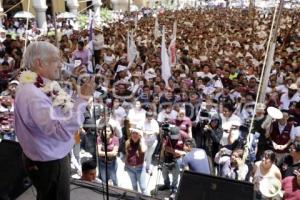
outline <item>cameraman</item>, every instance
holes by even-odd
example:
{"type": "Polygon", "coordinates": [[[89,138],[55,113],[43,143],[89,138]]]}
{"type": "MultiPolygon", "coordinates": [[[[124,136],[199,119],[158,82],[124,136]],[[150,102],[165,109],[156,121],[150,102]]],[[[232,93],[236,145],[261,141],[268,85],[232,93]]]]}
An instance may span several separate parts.
{"type": "Polygon", "coordinates": [[[197,115],[197,124],[196,128],[193,133],[193,138],[195,138],[196,144],[197,147],[200,148],[204,149],[205,146],[204,141],[205,143],[204,135],[203,131],[205,126],[209,123],[210,117],[209,111],[208,113],[207,110],[202,110],[199,113],[198,117],[197,115]]]}
{"type": "Polygon", "coordinates": [[[218,151],[219,151],[220,147],[220,143],[223,133],[223,131],[220,117],[217,115],[213,115],[209,123],[206,125],[205,126],[203,130],[204,146],[204,150],[205,150],[211,164],[213,163],[212,161],[218,151]]]}
{"type": "Polygon", "coordinates": [[[162,185],[157,189],[162,190],[172,189],[171,190],[171,196],[175,194],[177,190],[178,179],[180,171],[179,165],[178,161],[179,163],[181,156],[185,154],[185,152],[183,148],[184,146],[184,142],[185,138],[184,137],[181,133],[179,128],[175,126],[169,126],[168,130],[164,130],[163,141],[161,153],[161,157],[163,161],[162,170],[162,174],[164,181],[164,185],[162,185]],[[172,183],[171,183],[169,178],[169,174],[172,174],[172,183]]]}

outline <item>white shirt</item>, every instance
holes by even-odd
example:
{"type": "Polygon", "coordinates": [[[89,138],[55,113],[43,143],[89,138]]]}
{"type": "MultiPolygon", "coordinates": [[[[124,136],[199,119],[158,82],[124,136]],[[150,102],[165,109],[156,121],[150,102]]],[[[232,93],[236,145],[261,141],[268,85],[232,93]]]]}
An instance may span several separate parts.
{"type": "Polygon", "coordinates": [[[158,114],[157,121],[159,122],[163,122],[167,119],[171,120],[175,120],[177,116],[177,112],[174,110],[173,109],[170,113],[166,113],[166,112],[167,111],[163,110],[158,114]]]}
{"type": "MultiPolygon", "coordinates": [[[[230,115],[232,116],[228,118],[225,118],[223,114],[221,114],[222,124],[222,128],[225,130],[230,130],[234,124],[235,125],[239,126],[242,125],[241,119],[236,115],[234,114],[230,115]]],[[[228,143],[228,141],[229,133],[224,131],[220,143],[222,145],[227,145],[228,143]]],[[[231,130],[231,134],[233,135],[234,140],[238,139],[239,135],[239,130],[231,130]]]]}
{"type": "Polygon", "coordinates": [[[99,50],[103,48],[104,42],[104,38],[102,34],[96,34],[98,35],[94,35],[93,40],[93,44],[94,50],[99,50]]]}
{"type": "Polygon", "coordinates": [[[146,118],[146,111],[143,109],[138,110],[134,108],[132,109],[130,109],[128,114],[128,118],[130,122],[130,124],[134,124],[139,125],[141,126],[144,122],[146,118]]]}
{"type": "Polygon", "coordinates": [[[280,104],[280,109],[287,110],[288,110],[291,102],[298,102],[300,101],[300,97],[298,91],[297,94],[296,92],[290,100],[287,93],[286,93],[281,96],[280,100],[281,106],[280,104]]]}
{"type": "Polygon", "coordinates": [[[150,121],[146,119],[142,127],[142,131],[143,131],[146,144],[150,144],[154,142],[157,139],[156,136],[159,132],[159,126],[158,122],[154,119],[153,119],[149,122],[150,121]]]}
{"type": "Polygon", "coordinates": [[[144,133],[144,135],[150,135],[159,133],[159,126],[158,122],[154,119],[151,119],[150,123],[149,120],[146,119],[142,127],[142,129],[144,133]]]}
{"type": "Polygon", "coordinates": [[[115,120],[119,122],[118,123],[122,126],[123,126],[123,121],[127,114],[126,113],[125,109],[123,107],[119,106],[118,108],[113,111],[113,115],[115,120]]]}
{"type": "Polygon", "coordinates": [[[280,92],[281,93],[288,93],[288,87],[287,89],[286,85],[279,85],[277,86],[276,87],[276,91],[280,92]]]}

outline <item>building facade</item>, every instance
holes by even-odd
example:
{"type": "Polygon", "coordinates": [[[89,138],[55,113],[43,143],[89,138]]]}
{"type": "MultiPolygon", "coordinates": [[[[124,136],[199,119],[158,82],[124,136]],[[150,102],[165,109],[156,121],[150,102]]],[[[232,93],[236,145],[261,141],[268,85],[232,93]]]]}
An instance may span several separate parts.
{"type": "Polygon", "coordinates": [[[146,6],[150,0],[86,0],[88,1],[82,0],[22,0],[0,0],[0,18],[4,13],[8,17],[13,17],[14,14],[19,11],[28,11],[32,13],[36,18],[38,27],[44,29],[47,27],[47,20],[46,16],[49,15],[54,16],[52,15],[58,14],[62,12],[71,12],[75,14],[92,8],[95,12],[99,12],[100,7],[104,4],[106,6],[116,10],[124,10],[122,11],[128,10],[130,4],[134,4],[140,7],[146,6]]]}

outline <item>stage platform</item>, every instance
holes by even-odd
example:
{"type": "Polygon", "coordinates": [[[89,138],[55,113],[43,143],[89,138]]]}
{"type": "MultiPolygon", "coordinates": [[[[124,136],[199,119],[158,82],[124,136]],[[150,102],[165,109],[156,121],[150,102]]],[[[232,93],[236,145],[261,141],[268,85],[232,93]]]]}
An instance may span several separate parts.
{"type": "MultiPolygon", "coordinates": [[[[104,189],[102,183],[94,183],[73,179],[72,178],[70,188],[71,186],[70,199],[73,200],[102,200],[106,199],[106,196],[104,199],[103,194],[106,195],[106,188],[104,185],[104,189]]],[[[169,191],[158,191],[156,197],[145,196],[140,193],[134,192],[134,191],[118,187],[113,186],[109,186],[109,194],[110,192],[109,199],[112,200],[136,200],[140,199],[145,200],[170,199],[169,198],[165,197],[169,195],[169,191]]],[[[36,198],[36,191],[35,189],[32,185],[31,187],[27,189],[24,193],[17,198],[17,200],[35,200],[36,198]]]]}

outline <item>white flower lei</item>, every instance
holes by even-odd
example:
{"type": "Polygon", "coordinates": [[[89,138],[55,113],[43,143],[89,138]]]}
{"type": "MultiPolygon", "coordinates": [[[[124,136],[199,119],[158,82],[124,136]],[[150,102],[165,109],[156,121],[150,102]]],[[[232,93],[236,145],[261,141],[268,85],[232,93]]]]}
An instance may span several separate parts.
{"type": "MultiPolygon", "coordinates": [[[[61,107],[64,113],[68,112],[73,108],[74,104],[72,99],[60,86],[57,81],[50,81],[44,85],[41,89],[46,95],[52,98],[52,105],[55,107],[61,107]]],[[[38,75],[34,72],[30,71],[25,71],[20,74],[19,82],[22,84],[33,84],[37,82],[38,75]]]]}

